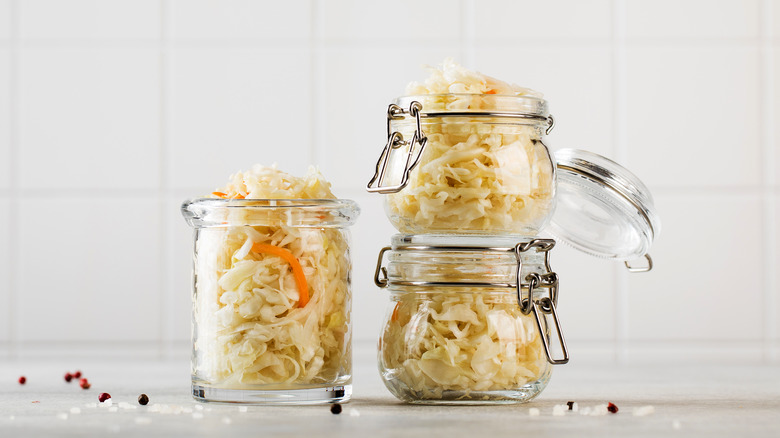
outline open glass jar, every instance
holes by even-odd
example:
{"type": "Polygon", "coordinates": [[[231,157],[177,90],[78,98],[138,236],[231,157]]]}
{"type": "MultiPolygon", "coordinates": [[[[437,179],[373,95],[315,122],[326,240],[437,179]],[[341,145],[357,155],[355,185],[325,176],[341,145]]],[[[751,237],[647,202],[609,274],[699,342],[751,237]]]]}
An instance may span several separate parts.
{"type": "Polygon", "coordinates": [[[525,402],[537,396],[546,386],[551,374],[551,364],[567,363],[568,355],[557,315],[558,277],[550,268],[548,255],[555,241],[547,239],[530,239],[519,241],[511,237],[498,237],[423,235],[395,235],[391,246],[380,251],[375,278],[376,285],[390,289],[391,303],[379,343],[378,363],[382,380],[393,395],[406,402],[422,404],[465,404],[525,402]],[[562,350],[558,359],[553,358],[551,335],[562,350]],[[387,267],[382,266],[387,255],[387,267]]]}
{"type": "Polygon", "coordinates": [[[182,212],[189,224],[195,229],[192,324],[192,394],[197,400],[262,404],[300,404],[329,403],[349,400],[351,393],[351,268],[348,227],[356,220],[360,209],[350,200],[194,199],[182,204],[182,212]]]}
{"type": "Polygon", "coordinates": [[[391,222],[401,233],[508,234],[535,236],[547,222],[554,209],[555,189],[555,167],[542,137],[552,129],[553,119],[548,113],[546,101],[538,97],[520,96],[463,94],[440,94],[401,97],[389,106],[387,116],[387,143],[378,161],[375,174],[368,186],[368,191],[386,194],[385,205],[387,215],[391,222]]]}

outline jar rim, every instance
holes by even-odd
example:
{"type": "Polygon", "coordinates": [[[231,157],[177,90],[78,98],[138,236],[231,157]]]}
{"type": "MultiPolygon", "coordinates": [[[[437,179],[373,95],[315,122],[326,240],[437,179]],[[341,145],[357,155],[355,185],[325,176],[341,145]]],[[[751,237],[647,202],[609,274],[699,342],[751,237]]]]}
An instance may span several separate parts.
{"type": "Polygon", "coordinates": [[[181,208],[182,214],[189,225],[198,228],[202,227],[248,225],[281,225],[311,227],[346,227],[354,224],[361,210],[355,201],[347,199],[272,199],[266,198],[242,199],[194,198],[183,201],[181,208]]]}
{"type": "Polygon", "coordinates": [[[548,102],[541,97],[498,94],[452,93],[443,93],[441,94],[430,94],[408,95],[397,97],[393,103],[403,108],[407,108],[411,103],[416,101],[422,103],[421,116],[433,117],[453,113],[467,113],[475,115],[494,115],[498,116],[521,115],[543,118],[549,117],[548,102]]]}

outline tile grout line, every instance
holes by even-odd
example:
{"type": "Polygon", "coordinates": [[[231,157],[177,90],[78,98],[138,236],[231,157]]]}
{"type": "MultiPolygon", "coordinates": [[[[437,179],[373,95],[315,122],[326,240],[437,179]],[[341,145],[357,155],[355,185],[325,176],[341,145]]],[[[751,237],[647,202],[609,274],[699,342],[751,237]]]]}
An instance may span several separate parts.
{"type": "Polygon", "coordinates": [[[475,9],[474,0],[462,0],[460,6],[460,36],[459,41],[462,64],[474,68],[476,60],[476,38],[475,34],[476,26],[474,13],[475,9]]]}
{"type": "Polygon", "coordinates": [[[158,355],[160,359],[167,357],[168,346],[171,336],[170,318],[165,319],[165,315],[172,314],[172,306],[174,289],[170,287],[173,280],[170,267],[172,263],[173,233],[169,232],[169,220],[165,210],[168,203],[169,179],[169,167],[170,119],[169,115],[170,107],[170,66],[171,62],[170,39],[170,2],[166,0],[161,0],[160,5],[159,64],[159,150],[158,158],[159,162],[158,176],[159,180],[158,199],[158,224],[160,248],[160,259],[158,276],[159,288],[158,343],[158,355]]]}
{"type": "MultiPolygon", "coordinates": [[[[625,114],[627,85],[626,78],[625,4],[623,0],[612,0],[612,85],[614,142],[612,148],[618,162],[626,163],[628,154],[626,141],[627,133],[627,122],[625,114]]],[[[615,314],[615,358],[617,363],[626,363],[628,359],[628,354],[630,327],[628,314],[630,309],[627,271],[616,265],[613,269],[614,274],[615,314]]]]}
{"type": "Polygon", "coordinates": [[[322,100],[320,95],[322,88],[322,71],[320,39],[321,33],[319,22],[320,13],[317,0],[310,0],[310,33],[308,45],[309,49],[310,66],[310,76],[309,80],[310,92],[309,118],[310,122],[310,134],[309,145],[311,162],[319,167],[323,154],[319,149],[325,146],[321,144],[321,136],[316,134],[322,132],[320,119],[317,115],[322,100]]]}
{"type": "Polygon", "coordinates": [[[466,19],[466,11],[467,7],[466,4],[467,0],[461,0],[458,2],[459,20],[458,25],[459,29],[458,38],[458,49],[459,53],[456,62],[466,65],[470,65],[466,58],[466,34],[467,30],[466,19]]]}
{"type": "Polygon", "coordinates": [[[9,224],[8,228],[9,238],[8,242],[9,260],[8,269],[9,301],[8,310],[9,347],[8,354],[11,359],[17,359],[19,346],[19,331],[17,318],[19,303],[20,266],[19,259],[13,255],[20,253],[21,244],[19,236],[20,212],[21,199],[18,193],[20,184],[19,164],[20,158],[20,121],[21,117],[20,92],[20,21],[19,0],[10,0],[11,26],[10,69],[9,75],[10,111],[10,129],[9,168],[10,183],[9,224]]]}
{"type": "MultiPolygon", "coordinates": [[[[766,43],[773,47],[780,47],[780,38],[776,37],[765,38],[711,37],[694,38],[688,37],[647,37],[643,38],[625,37],[624,41],[627,46],[647,48],[689,48],[758,47],[766,43]]],[[[311,38],[286,37],[259,37],[257,38],[189,39],[183,38],[171,39],[170,44],[176,48],[286,48],[307,47],[310,43],[311,38]]],[[[56,39],[44,39],[26,38],[19,46],[25,49],[42,49],[69,48],[73,49],[118,48],[154,48],[159,46],[159,39],[133,38],[99,40],[78,38],[56,39]]],[[[480,37],[478,42],[501,47],[515,47],[520,44],[546,48],[551,47],[609,47],[613,45],[613,38],[603,37],[582,38],[572,37],[547,37],[543,38],[518,36],[506,38],[480,37]]],[[[372,48],[388,46],[414,47],[425,46],[451,46],[452,40],[443,38],[415,39],[377,37],[355,40],[344,38],[327,38],[319,37],[319,44],[329,48],[372,48]]],[[[466,21],[462,19],[459,26],[474,25],[474,0],[463,0],[461,11],[468,12],[466,21]]],[[[0,40],[0,47],[11,46],[10,40],[0,40]]]]}
{"type": "Polygon", "coordinates": [[[778,238],[776,229],[777,217],[773,187],[777,177],[775,167],[777,157],[775,157],[773,124],[774,116],[773,100],[774,96],[774,57],[772,41],[772,30],[773,5],[770,0],[763,0],[760,5],[760,35],[761,39],[759,80],[760,94],[760,139],[762,146],[763,166],[762,179],[764,186],[762,199],[763,213],[763,249],[762,253],[763,285],[763,325],[764,363],[778,362],[777,352],[771,345],[777,329],[777,299],[774,292],[777,287],[774,269],[778,258],[775,247],[778,238]]]}
{"type": "MultiPolygon", "coordinates": [[[[20,189],[16,192],[23,198],[40,200],[55,199],[60,199],[64,197],[93,199],[100,198],[155,198],[158,194],[160,188],[144,189],[121,188],[117,189],[60,188],[44,189],[36,189],[20,189]]],[[[718,186],[701,187],[683,186],[656,186],[652,194],[661,194],[667,196],[738,196],[761,195],[767,192],[766,184],[762,183],[755,186],[736,187],[718,186]],[[712,191],[717,189],[717,193],[712,191]]],[[[169,180],[167,191],[169,195],[174,192],[187,197],[193,193],[198,193],[208,190],[208,187],[192,187],[172,188],[169,180]]],[[[0,189],[0,198],[10,199],[13,195],[11,189],[0,189]]],[[[334,188],[350,189],[353,187],[334,185],[334,188]]],[[[168,156],[168,163],[172,157],[168,156]]],[[[774,190],[770,185],[769,190],[774,190]]]]}

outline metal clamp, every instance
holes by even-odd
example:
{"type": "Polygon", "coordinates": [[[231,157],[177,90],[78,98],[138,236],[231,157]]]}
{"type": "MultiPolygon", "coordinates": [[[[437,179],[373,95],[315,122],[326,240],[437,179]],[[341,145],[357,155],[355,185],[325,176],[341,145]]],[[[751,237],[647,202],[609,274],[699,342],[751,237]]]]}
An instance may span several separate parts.
{"type": "Polygon", "coordinates": [[[374,282],[378,287],[383,288],[387,287],[388,283],[387,273],[387,269],[382,266],[384,255],[387,251],[391,250],[391,247],[387,246],[380,250],[375,271],[374,278],[374,282]],[[380,278],[380,273],[384,275],[384,278],[380,278]]]}
{"type": "Polygon", "coordinates": [[[518,303],[523,314],[527,315],[533,312],[546,354],[548,362],[552,364],[564,364],[569,362],[569,355],[556,310],[559,280],[557,274],[549,268],[549,252],[556,242],[548,239],[536,239],[529,242],[518,244],[515,248],[518,265],[516,273],[516,292],[518,303]],[[522,264],[521,253],[533,249],[545,253],[545,274],[534,272],[526,276],[528,295],[523,295],[523,283],[521,279],[522,264]],[[554,327],[562,350],[562,359],[555,359],[552,354],[549,343],[547,339],[545,327],[549,326],[546,320],[542,325],[543,315],[552,315],[554,327]],[[538,288],[546,288],[549,295],[534,300],[534,290],[538,288]]]}
{"type": "Polygon", "coordinates": [[[537,301],[533,301],[533,311],[537,325],[544,347],[548,362],[555,365],[568,363],[569,359],[569,355],[565,340],[562,332],[559,319],[553,301],[548,297],[544,297],[537,301]],[[550,346],[546,336],[544,335],[545,331],[545,327],[550,325],[545,321],[542,325],[542,317],[540,313],[545,315],[550,314],[552,315],[554,327],[562,350],[562,358],[558,359],[553,358],[550,350],[550,346]]]}
{"type": "Polygon", "coordinates": [[[514,251],[517,261],[517,268],[515,278],[515,286],[518,303],[523,313],[527,315],[531,312],[531,288],[529,284],[527,299],[523,295],[523,282],[521,277],[522,269],[522,253],[535,248],[538,252],[544,252],[545,256],[544,261],[545,273],[541,275],[537,274],[538,278],[538,282],[535,287],[545,287],[551,290],[551,297],[557,305],[557,290],[558,278],[556,273],[552,271],[549,262],[549,251],[555,246],[555,241],[551,239],[535,239],[527,242],[521,242],[515,246],[514,251]]]}
{"type": "Polygon", "coordinates": [[[630,265],[628,261],[625,261],[624,263],[629,272],[638,273],[651,271],[653,267],[653,261],[649,254],[644,254],[644,258],[648,261],[646,266],[635,267],[630,265]]]}
{"type": "Polygon", "coordinates": [[[548,117],[548,127],[545,131],[545,135],[549,135],[553,129],[555,125],[555,122],[553,117],[551,113],[548,117]]]}
{"type": "Polygon", "coordinates": [[[408,184],[410,172],[417,166],[427,143],[427,138],[424,134],[421,127],[421,116],[422,104],[416,101],[412,101],[408,111],[394,104],[389,105],[387,113],[387,142],[377,162],[375,173],[366,188],[368,192],[386,194],[399,192],[408,184]],[[388,170],[388,165],[392,151],[396,150],[408,144],[408,149],[403,172],[399,184],[384,187],[383,182],[388,170]],[[409,114],[416,119],[416,129],[410,142],[405,140],[399,131],[391,131],[391,121],[403,118],[405,114],[409,114]]]}

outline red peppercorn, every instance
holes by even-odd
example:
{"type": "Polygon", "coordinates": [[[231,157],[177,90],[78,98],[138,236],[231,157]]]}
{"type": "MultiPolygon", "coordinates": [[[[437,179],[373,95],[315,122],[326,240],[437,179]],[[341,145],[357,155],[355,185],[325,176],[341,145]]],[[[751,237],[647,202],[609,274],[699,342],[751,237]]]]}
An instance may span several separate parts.
{"type": "Polygon", "coordinates": [[[82,372],[81,371],[77,371],[71,375],[73,376],[73,377],[78,379],[81,378],[82,374],[82,372]]]}
{"type": "Polygon", "coordinates": [[[110,394],[106,393],[100,393],[98,397],[99,402],[104,402],[107,400],[111,399],[111,398],[110,394]]]}
{"type": "Polygon", "coordinates": [[[26,382],[26,378],[25,376],[21,376],[20,378],[19,376],[18,382],[19,384],[24,385],[26,382]]]}
{"type": "Polygon", "coordinates": [[[73,378],[73,375],[69,372],[64,375],[64,380],[67,382],[71,382],[73,378]]]}
{"type": "Polygon", "coordinates": [[[82,378],[81,380],[80,378],[80,387],[85,390],[90,388],[91,386],[91,385],[86,378],[82,378]]]}
{"type": "Polygon", "coordinates": [[[607,408],[609,412],[613,413],[613,414],[618,412],[618,407],[614,404],[610,402],[607,408]]]}
{"type": "Polygon", "coordinates": [[[138,403],[141,405],[147,405],[149,401],[149,399],[147,395],[145,394],[141,394],[138,398],[138,403]]]}

